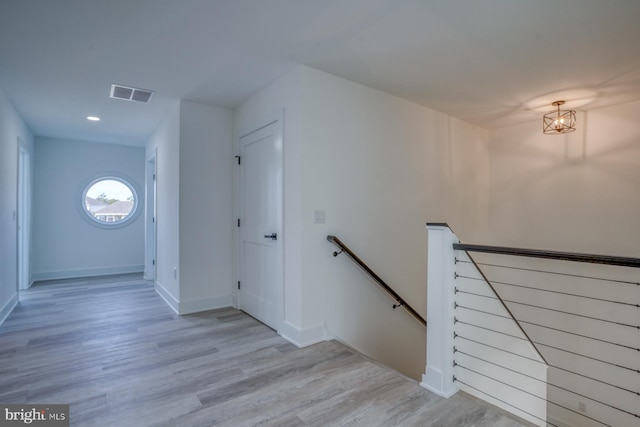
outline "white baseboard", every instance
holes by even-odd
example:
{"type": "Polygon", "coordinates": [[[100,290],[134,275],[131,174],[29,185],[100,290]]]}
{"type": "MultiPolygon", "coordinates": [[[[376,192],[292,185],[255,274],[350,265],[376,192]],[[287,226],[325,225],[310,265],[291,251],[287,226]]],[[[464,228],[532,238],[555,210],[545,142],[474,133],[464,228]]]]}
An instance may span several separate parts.
{"type": "Polygon", "coordinates": [[[238,310],[239,310],[238,297],[237,293],[234,293],[232,296],[232,307],[238,310]]]}
{"type": "Polygon", "coordinates": [[[419,385],[437,395],[448,399],[458,392],[458,388],[450,384],[445,385],[442,373],[438,370],[428,366],[426,368],[426,373],[422,375],[422,380],[419,385]]]}
{"type": "Polygon", "coordinates": [[[219,297],[202,298],[195,300],[180,301],[178,314],[182,315],[217,309],[222,308],[231,307],[233,303],[231,294],[219,297]]]}
{"type": "Polygon", "coordinates": [[[312,345],[321,342],[327,341],[332,339],[332,336],[326,328],[324,324],[315,327],[303,329],[299,328],[292,324],[284,320],[278,334],[287,340],[300,348],[312,345]]]}
{"type": "Polygon", "coordinates": [[[82,269],[47,272],[37,272],[32,274],[32,281],[67,279],[87,277],[122,274],[137,273],[142,273],[144,270],[144,265],[132,265],[130,266],[107,267],[101,268],[82,269]]]}
{"type": "Polygon", "coordinates": [[[179,301],[173,297],[170,292],[168,292],[158,281],[154,281],[154,288],[156,292],[167,304],[176,314],[180,314],[179,311],[179,301]]]}
{"type": "Polygon", "coordinates": [[[0,326],[3,323],[17,305],[19,302],[18,293],[15,293],[4,305],[0,310],[0,326]]]}
{"type": "Polygon", "coordinates": [[[154,284],[154,289],[176,314],[183,315],[206,311],[229,307],[232,307],[232,295],[218,297],[202,298],[194,300],[181,301],[177,299],[160,283],[157,280],[154,284]]]}
{"type": "Polygon", "coordinates": [[[558,427],[575,427],[575,426],[566,422],[551,416],[548,416],[548,422],[558,427]]]}
{"type": "Polygon", "coordinates": [[[447,399],[451,397],[456,394],[459,390],[456,390],[449,393],[443,393],[439,390],[436,389],[432,387],[423,381],[419,383],[420,386],[439,396],[447,399]]]}

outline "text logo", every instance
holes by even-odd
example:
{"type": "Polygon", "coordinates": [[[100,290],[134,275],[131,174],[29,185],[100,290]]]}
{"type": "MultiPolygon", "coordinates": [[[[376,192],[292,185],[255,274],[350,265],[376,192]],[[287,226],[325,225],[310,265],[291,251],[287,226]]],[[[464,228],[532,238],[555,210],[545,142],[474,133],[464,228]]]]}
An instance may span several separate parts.
{"type": "Polygon", "coordinates": [[[69,427],[69,405],[57,404],[48,405],[42,404],[0,404],[0,426],[24,426],[47,427],[69,427]]]}

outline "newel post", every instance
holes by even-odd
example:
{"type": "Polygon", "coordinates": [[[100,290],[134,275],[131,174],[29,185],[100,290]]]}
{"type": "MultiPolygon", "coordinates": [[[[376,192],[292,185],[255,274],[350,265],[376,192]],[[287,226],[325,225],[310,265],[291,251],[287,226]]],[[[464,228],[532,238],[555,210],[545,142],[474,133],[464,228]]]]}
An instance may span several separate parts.
{"type": "Polygon", "coordinates": [[[455,255],[453,244],[459,241],[447,224],[439,223],[427,223],[428,237],[427,292],[427,328],[426,365],[421,384],[425,388],[441,396],[449,398],[459,390],[453,380],[454,372],[453,360],[454,332],[454,294],[455,255]]]}

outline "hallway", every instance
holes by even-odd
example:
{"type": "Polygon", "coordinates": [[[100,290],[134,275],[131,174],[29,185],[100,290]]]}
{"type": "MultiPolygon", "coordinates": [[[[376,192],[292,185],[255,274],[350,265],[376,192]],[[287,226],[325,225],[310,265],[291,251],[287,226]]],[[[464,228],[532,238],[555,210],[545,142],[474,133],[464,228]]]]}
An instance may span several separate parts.
{"type": "Polygon", "coordinates": [[[499,411],[461,393],[448,400],[442,399],[420,387],[416,382],[378,364],[333,340],[299,349],[253,318],[231,308],[180,317],[173,313],[154,291],[153,286],[138,275],[50,282],[35,285],[21,295],[21,303],[0,328],[0,403],[70,403],[71,426],[208,426],[212,425],[327,426],[475,426],[514,427],[524,425],[499,411]]]}

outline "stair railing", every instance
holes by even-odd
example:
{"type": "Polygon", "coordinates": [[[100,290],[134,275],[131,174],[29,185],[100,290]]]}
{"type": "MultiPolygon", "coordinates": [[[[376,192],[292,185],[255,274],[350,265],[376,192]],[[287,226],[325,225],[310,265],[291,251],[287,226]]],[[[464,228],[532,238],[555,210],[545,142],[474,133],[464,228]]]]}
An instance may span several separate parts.
{"type": "Polygon", "coordinates": [[[426,320],[408,303],[382,279],[360,258],[346,245],[337,237],[333,235],[328,235],[327,240],[337,246],[341,250],[333,252],[333,256],[336,257],[341,254],[344,253],[369,275],[377,284],[393,298],[397,302],[391,306],[395,309],[401,307],[408,311],[414,318],[424,326],[426,326],[426,320]]]}
{"type": "MultiPolygon", "coordinates": [[[[640,259],[627,257],[494,246],[453,243],[453,249],[468,256],[468,260],[456,259],[459,264],[469,263],[482,271],[483,278],[496,292],[497,298],[510,309],[532,343],[544,357],[550,371],[547,378],[548,395],[544,400],[550,405],[546,422],[550,426],[578,425],[611,426],[640,424],[640,413],[637,409],[640,395],[640,328],[640,285],[636,269],[640,268],[640,259]],[[595,264],[586,272],[579,264],[595,264]],[[481,262],[468,254],[486,258],[481,262]],[[528,262],[529,257],[543,261],[528,262]]],[[[474,293],[468,282],[466,289],[458,292],[472,299],[474,293]]],[[[473,282],[478,280],[458,273],[456,279],[473,282]]],[[[474,307],[458,305],[460,311],[478,311],[474,307]]]]}
{"type": "Polygon", "coordinates": [[[586,426],[630,426],[639,424],[640,382],[640,259],[627,257],[481,245],[462,244],[445,223],[429,224],[428,313],[431,329],[427,329],[427,367],[422,383],[426,387],[448,398],[459,389],[502,408],[537,425],[557,427],[586,426]],[[446,331],[438,336],[438,328],[446,331]]]}

